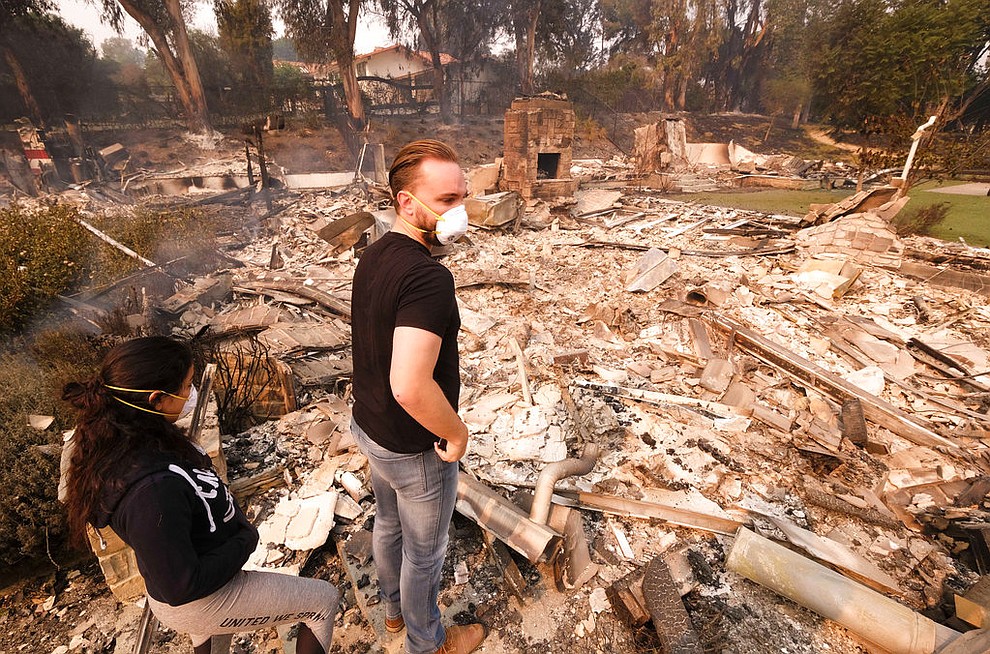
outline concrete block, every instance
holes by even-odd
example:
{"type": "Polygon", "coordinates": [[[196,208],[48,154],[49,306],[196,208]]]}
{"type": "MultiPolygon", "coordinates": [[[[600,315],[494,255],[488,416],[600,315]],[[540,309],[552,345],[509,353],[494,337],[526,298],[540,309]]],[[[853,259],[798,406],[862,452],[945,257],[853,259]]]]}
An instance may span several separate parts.
{"type": "Polygon", "coordinates": [[[507,191],[492,194],[466,198],[465,202],[470,224],[482,227],[494,227],[504,225],[518,219],[521,202],[518,193],[507,191]]]}
{"type": "Polygon", "coordinates": [[[112,593],[121,603],[133,603],[144,597],[146,593],[146,586],[142,576],[136,574],[109,587],[112,593]]]}

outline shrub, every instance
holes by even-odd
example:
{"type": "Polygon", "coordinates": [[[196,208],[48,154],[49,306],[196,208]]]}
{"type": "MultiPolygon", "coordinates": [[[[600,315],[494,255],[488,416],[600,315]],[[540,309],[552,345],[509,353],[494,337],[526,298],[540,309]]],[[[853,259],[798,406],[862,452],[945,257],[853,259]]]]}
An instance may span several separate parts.
{"type": "Polygon", "coordinates": [[[3,467],[2,477],[5,492],[0,500],[0,563],[10,566],[24,559],[40,559],[53,550],[57,551],[63,546],[67,533],[64,512],[57,498],[60,440],[58,432],[35,430],[24,422],[6,421],[0,425],[0,463],[3,467]]]}
{"type": "Polygon", "coordinates": [[[898,235],[930,235],[935,227],[945,219],[951,206],[943,201],[914,210],[903,211],[893,218],[892,225],[898,235]]]}
{"type": "Polygon", "coordinates": [[[91,245],[91,239],[74,220],[78,215],[77,210],[67,205],[52,204],[30,209],[16,205],[0,210],[0,332],[9,332],[22,328],[38,310],[46,306],[59,294],[64,292],[83,276],[91,245]]]}
{"type": "Polygon", "coordinates": [[[56,556],[64,545],[67,534],[63,508],[57,500],[61,433],[70,426],[74,417],[59,399],[62,385],[70,379],[84,377],[92,372],[100,355],[82,336],[69,333],[47,332],[31,347],[14,349],[0,355],[0,386],[5,390],[0,396],[0,483],[5,491],[0,496],[0,562],[8,566],[22,560],[56,556]],[[28,425],[29,414],[53,415],[56,421],[46,430],[42,431],[28,425]]]}
{"type": "MultiPolygon", "coordinates": [[[[195,209],[186,207],[163,207],[143,206],[137,208],[128,215],[117,215],[96,217],[90,222],[106,234],[147,259],[161,265],[184,256],[184,266],[170,267],[173,273],[181,275],[190,270],[196,270],[201,262],[215,263],[215,235],[218,228],[218,219],[210,217],[195,209]]],[[[144,267],[143,263],[102,242],[93,265],[92,282],[97,285],[113,282],[144,267]]]]}
{"type": "Polygon", "coordinates": [[[659,106],[660,101],[648,67],[633,59],[629,59],[616,66],[584,72],[577,75],[554,73],[547,76],[546,85],[550,88],[564,91],[575,106],[575,110],[579,113],[594,116],[604,110],[609,114],[613,111],[627,112],[652,110],[659,106]]]}
{"type": "Polygon", "coordinates": [[[575,131],[579,135],[586,140],[590,142],[607,138],[607,132],[593,117],[583,117],[579,116],[576,120],[575,131]]]}

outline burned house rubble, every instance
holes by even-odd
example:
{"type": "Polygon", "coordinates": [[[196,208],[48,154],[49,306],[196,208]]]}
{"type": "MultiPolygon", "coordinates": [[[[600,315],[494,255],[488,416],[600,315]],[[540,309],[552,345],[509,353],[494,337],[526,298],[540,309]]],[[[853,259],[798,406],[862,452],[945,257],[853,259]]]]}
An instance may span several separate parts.
{"type": "MultiPolygon", "coordinates": [[[[462,416],[470,432],[440,599],[447,622],[473,618],[493,626],[480,652],[636,652],[987,652],[990,551],[990,360],[990,251],[893,233],[888,220],[906,201],[892,190],[813,210],[804,219],[734,210],[670,199],[652,182],[694,151],[673,119],[643,131],[636,161],[573,160],[566,141],[574,119],[560,99],[537,97],[514,103],[507,118],[504,166],[475,169],[469,237],[444,249],[444,262],[454,275],[461,316],[462,416]],[[511,125],[518,140],[519,152],[509,152],[511,125]]],[[[246,229],[230,236],[223,270],[181,283],[174,294],[144,309],[169,322],[175,335],[213,339],[229,388],[255,389],[257,427],[224,436],[208,421],[214,454],[226,463],[231,487],[260,529],[262,543],[248,564],[297,574],[320,548],[347,574],[338,636],[343,651],[401,651],[401,638],[386,634],[369,542],[375,506],[366,463],[349,434],[350,280],[363,247],[390,227],[387,191],[359,170],[320,190],[274,188],[269,208],[250,190],[220,189],[174,199],[242,213],[246,229]]],[[[94,186],[62,194],[88,211],[127,210],[94,186]]],[[[726,155],[736,167],[807,172],[798,161],[767,162],[731,146],[726,155]]],[[[117,652],[141,638],[138,607],[117,626],[117,652]]],[[[103,567],[108,581],[131,579],[124,560],[103,567]]],[[[128,602],[142,593],[132,585],[113,589],[128,602]]],[[[137,331],[153,319],[131,316],[137,331]]]]}

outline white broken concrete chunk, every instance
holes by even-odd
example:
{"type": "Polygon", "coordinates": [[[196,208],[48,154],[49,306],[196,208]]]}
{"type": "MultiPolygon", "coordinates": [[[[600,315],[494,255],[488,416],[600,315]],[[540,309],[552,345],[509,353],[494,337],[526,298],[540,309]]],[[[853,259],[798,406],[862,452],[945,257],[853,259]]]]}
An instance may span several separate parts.
{"type": "Polygon", "coordinates": [[[883,370],[877,366],[869,366],[862,369],[842,376],[844,380],[875,396],[880,396],[883,391],[885,386],[883,370]]]}
{"type": "Polygon", "coordinates": [[[460,561],[455,565],[454,572],[454,581],[456,585],[463,585],[467,583],[469,579],[469,573],[467,563],[466,561],[460,561]]]}
{"type": "Polygon", "coordinates": [[[541,406],[526,407],[515,413],[512,422],[511,431],[499,436],[496,442],[499,450],[507,459],[518,461],[531,460],[539,458],[546,441],[548,429],[550,425],[546,412],[541,406]]]}
{"type": "Polygon", "coordinates": [[[585,214],[612,208],[622,197],[622,191],[617,191],[598,189],[593,189],[574,192],[574,198],[576,202],[571,214],[579,216],[585,214]]]}
{"type": "Polygon", "coordinates": [[[601,613],[610,609],[610,603],[607,597],[605,589],[600,587],[594,589],[589,597],[589,601],[592,612],[595,614],[601,613]]]}
{"type": "Polygon", "coordinates": [[[505,408],[517,402],[519,398],[518,394],[506,393],[496,393],[484,396],[464,411],[462,418],[469,427],[479,431],[487,430],[505,408]]]}
{"type": "Polygon", "coordinates": [[[259,545],[250,560],[256,565],[260,565],[269,558],[267,552],[275,545],[282,545],[295,550],[310,550],[324,544],[334,523],[334,508],[337,502],[337,492],[324,492],[303,499],[287,496],[281,499],[272,514],[258,526],[259,534],[259,545]]]}
{"type": "Polygon", "coordinates": [[[493,327],[498,324],[497,320],[491,317],[471,309],[459,303],[459,309],[461,324],[464,329],[477,336],[482,336],[493,327]]]}
{"type": "Polygon", "coordinates": [[[562,401],[562,394],[560,388],[553,384],[542,384],[533,394],[533,402],[541,407],[552,408],[562,401]]]}
{"type": "Polygon", "coordinates": [[[635,267],[626,274],[624,281],[627,292],[649,291],[657,287],[673,275],[678,269],[677,262],[666,253],[656,248],[652,248],[642,255],[635,267]]]}
{"type": "Polygon", "coordinates": [[[620,555],[627,560],[631,560],[635,557],[625,533],[614,524],[612,524],[611,529],[615,537],[620,555]]]}
{"type": "Polygon", "coordinates": [[[311,550],[324,544],[334,524],[334,510],[338,497],[336,492],[318,495],[299,501],[299,511],[291,520],[286,529],[285,546],[294,550],[311,550]]]}
{"type": "Polygon", "coordinates": [[[337,501],[334,507],[334,514],[349,521],[354,521],[363,514],[363,510],[359,503],[348,495],[340,493],[337,497],[337,501]]]}

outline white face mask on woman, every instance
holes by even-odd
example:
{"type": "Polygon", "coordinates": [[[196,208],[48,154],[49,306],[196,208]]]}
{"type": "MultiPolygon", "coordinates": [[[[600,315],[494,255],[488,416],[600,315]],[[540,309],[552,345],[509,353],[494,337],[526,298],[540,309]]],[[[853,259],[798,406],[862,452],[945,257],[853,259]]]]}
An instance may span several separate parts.
{"type": "Polygon", "coordinates": [[[193,412],[196,406],[198,399],[198,394],[195,386],[191,385],[189,394],[179,414],[179,418],[183,418],[193,412]]]}
{"type": "MultiPolygon", "coordinates": [[[[436,236],[438,242],[444,246],[454,242],[466,233],[469,225],[468,216],[464,203],[451,208],[442,214],[438,214],[410,192],[404,191],[418,203],[437,218],[436,228],[433,232],[436,236]]],[[[430,233],[429,231],[416,228],[425,233],[430,233]]]]}

